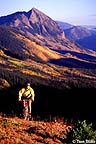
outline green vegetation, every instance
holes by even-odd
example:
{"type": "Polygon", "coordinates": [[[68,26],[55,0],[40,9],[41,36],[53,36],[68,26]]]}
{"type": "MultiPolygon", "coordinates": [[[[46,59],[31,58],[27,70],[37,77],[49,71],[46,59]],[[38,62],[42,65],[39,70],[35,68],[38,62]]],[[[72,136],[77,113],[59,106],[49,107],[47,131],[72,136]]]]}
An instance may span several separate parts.
{"type": "Polygon", "coordinates": [[[92,123],[88,124],[87,124],[86,120],[81,121],[79,120],[78,120],[73,129],[70,131],[69,132],[67,136],[67,140],[71,142],[73,141],[74,143],[83,142],[81,143],[86,143],[88,141],[93,142],[91,141],[96,141],[96,130],[93,129],[93,127],[92,123]]]}
{"type": "Polygon", "coordinates": [[[86,120],[82,121],[83,122],[79,121],[78,121],[74,129],[73,130],[73,137],[74,139],[83,140],[87,140],[85,139],[92,140],[96,140],[96,130],[94,131],[92,127],[92,122],[91,124],[87,124],[86,120]]]}

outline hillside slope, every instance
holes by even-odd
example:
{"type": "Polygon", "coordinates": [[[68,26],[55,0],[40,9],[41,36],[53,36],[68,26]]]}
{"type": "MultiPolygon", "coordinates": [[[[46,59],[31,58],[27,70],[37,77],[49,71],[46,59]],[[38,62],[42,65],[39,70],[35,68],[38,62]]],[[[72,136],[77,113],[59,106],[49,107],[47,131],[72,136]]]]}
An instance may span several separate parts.
{"type": "Polygon", "coordinates": [[[21,119],[14,117],[16,118],[9,118],[0,116],[0,143],[3,144],[9,143],[16,144],[21,144],[19,143],[27,144],[25,143],[32,144],[43,144],[47,143],[62,144],[64,142],[64,138],[66,138],[66,135],[67,131],[71,130],[72,126],[70,126],[63,122],[64,121],[58,122],[53,122],[35,121],[29,121],[21,119]]]}
{"type": "MultiPolygon", "coordinates": [[[[58,24],[58,23],[53,20],[42,12],[36,9],[37,8],[33,8],[27,12],[18,12],[11,14],[7,16],[0,17],[0,25],[5,26],[11,27],[12,28],[18,32],[22,34],[29,39],[30,39],[38,44],[42,46],[46,46],[55,50],[59,49],[63,50],[67,51],[65,50],[73,51],[81,53],[85,53],[94,54],[94,52],[84,49],[79,48],[76,44],[69,41],[69,40],[65,38],[65,35],[63,30],[58,24]]],[[[95,54],[96,56],[96,53],[95,54]]]]}
{"type": "Polygon", "coordinates": [[[86,47],[84,48],[90,49],[96,51],[96,32],[87,28],[80,26],[74,26],[70,28],[65,30],[64,31],[67,38],[72,41],[75,42],[83,48],[86,47]]]}
{"type": "Polygon", "coordinates": [[[88,85],[85,83],[90,83],[90,85],[94,85],[93,79],[96,80],[95,73],[96,75],[95,67],[96,69],[96,52],[88,49],[81,48],[76,45],[72,42],[65,38],[64,33],[62,33],[62,30],[55,21],[50,18],[43,13],[38,10],[34,8],[27,12],[17,12],[8,16],[0,17],[0,53],[0,67],[1,71],[0,72],[1,78],[5,79],[10,83],[22,83],[25,81],[30,79],[33,85],[34,84],[42,84],[58,88],[62,88],[62,89],[66,87],[69,88],[72,81],[73,84],[79,85],[84,78],[86,79],[82,85],[83,86],[88,85]],[[22,82],[18,79],[23,79],[22,82]],[[11,76],[13,78],[10,78],[10,74],[11,76]]]}
{"type": "Polygon", "coordinates": [[[62,66],[74,67],[73,65],[75,64],[77,68],[80,67],[81,67],[82,69],[82,65],[86,66],[88,63],[89,65],[89,69],[90,67],[91,69],[91,64],[94,65],[93,67],[95,68],[95,56],[95,52],[90,51],[86,50],[84,50],[77,48],[74,49],[74,46],[72,51],[68,50],[68,48],[64,48],[67,50],[55,50],[51,48],[51,49],[46,46],[41,46],[37,44],[33,41],[27,38],[21,34],[8,27],[1,26],[0,29],[0,43],[1,47],[0,49],[4,51],[4,53],[13,57],[19,58],[22,59],[28,59],[45,62],[49,62],[54,63],[54,61],[58,61],[56,62],[59,66],[59,62],[62,66]],[[79,63],[86,63],[84,64],[80,64],[80,66],[79,66],[77,61],[81,61],[79,63]],[[70,63],[70,59],[72,59],[71,61],[70,63]],[[67,62],[64,62],[65,61],[67,62]]]}
{"type": "Polygon", "coordinates": [[[12,53],[15,56],[17,56],[21,58],[27,58],[29,56],[32,58],[30,59],[35,59],[36,61],[36,58],[41,60],[48,61],[48,59],[57,59],[62,58],[62,56],[54,51],[51,50],[47,47],[41,46],[39,45],[27,38],[8,27],[5,27],[1,26],[0,29],[0,41],[1,49],[6,52],[8,56],[8,52],[12,57],[12,53]]]}

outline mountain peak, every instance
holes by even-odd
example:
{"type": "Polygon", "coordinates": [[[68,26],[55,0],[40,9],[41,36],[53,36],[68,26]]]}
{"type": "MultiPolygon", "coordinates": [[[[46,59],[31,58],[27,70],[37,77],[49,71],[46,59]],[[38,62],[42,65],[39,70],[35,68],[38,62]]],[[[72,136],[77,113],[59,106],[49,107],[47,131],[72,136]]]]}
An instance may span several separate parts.
{"type": "Polygon", "coordinates": [[[32,11],[33,11],[37,13],[43,13],[37,9],[34,7],[33,6],[32,11]]]}
{"type": "Polygon", "coordinates": [[[57,38],[55,37],[61,38],[65,38],[63,30],[60,28],[56,22],[42,12],[35,8],[32,8],[31,10],[27,12],[27,16],[31,26],[34,27],[32,28],[36,30],[34,31],[40,35],[47,36],[51,36],[57,38]]]}
{"type": "Polygon", "coordinates": [[[39,10],[34,7],[32,9],[27,12],[33,12],[31,11],[37,12],[41,12],[39,10]]]}
{"type": "Polygon", "coordinates": [[[32,9],[27,12],[27,14],[29,18],[34,16],[35,15],[40,15],[40,16],[44,15],[44,13],[33,7],[32,9]]]}
{"type": "Polygon", "coordinates": [[[27,12],[27,16],[30,22],[31,20],[32,24],[33,22],[37,22],[39,17],[40,20],[40,17],[44,14],[35,8],[33,8],[27,12]]]}
{"type": "Polygon", "coordinates": [[[63,39],[65,38],[63,30],[61,29],[57,23],[45,14],[37,9],[33,7],[32,9],[27,12],[23,12],[12,14],[11,15],[7,17],[7,16],[2,19],[1,17],[0,20],[0,25],[5,25],[9,26],[13,28],[15,28],[21,32],[26,35],[27,33],[30,38],[33,35],[40,35],[46,37],[50,39],[63,39]]]}

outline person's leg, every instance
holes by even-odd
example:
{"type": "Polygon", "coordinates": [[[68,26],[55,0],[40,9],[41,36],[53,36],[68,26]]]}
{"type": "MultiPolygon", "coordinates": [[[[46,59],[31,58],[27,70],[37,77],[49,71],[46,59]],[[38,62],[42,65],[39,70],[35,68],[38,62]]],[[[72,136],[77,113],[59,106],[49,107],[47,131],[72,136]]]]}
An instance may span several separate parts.
{"type": "Polygon", "coordinates": [[[23,115],[24,119],[27,119],[28,117],[28,102],[25,100],[23,100],[23,115]]]}
{"type": "Polygon", "coordinates": [[[29,119],[31,118],[31,105],[32,101],[30,99],[28,102],[28,107],[29,119]]]}

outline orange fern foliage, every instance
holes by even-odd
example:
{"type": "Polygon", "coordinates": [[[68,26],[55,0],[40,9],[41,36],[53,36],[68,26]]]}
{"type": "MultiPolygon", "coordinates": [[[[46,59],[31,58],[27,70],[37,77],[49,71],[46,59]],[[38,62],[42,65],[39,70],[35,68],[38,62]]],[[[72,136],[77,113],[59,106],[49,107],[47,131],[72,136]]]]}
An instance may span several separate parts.
{"type": "Polygon", "coordinates": [[[34,143],[38,144],[45,143],[57,144],[61,144],[63,143],[65,138],[66,138],[66,132],[73,128],[71,127],[73,126],[69,126],[65,123],[61,121],[62,122],[51,122],[37,121],[31,120],[33,121],[29,121],[17,118],[17,117],[12,118],[4,117],[0,116],[0,144],[4,144],[8,143],[13,144],[18,144],[22,143],[26,144],[26,143],[30,144],[34,144],[34,143]]]}

